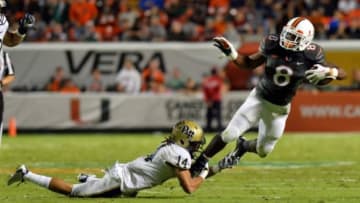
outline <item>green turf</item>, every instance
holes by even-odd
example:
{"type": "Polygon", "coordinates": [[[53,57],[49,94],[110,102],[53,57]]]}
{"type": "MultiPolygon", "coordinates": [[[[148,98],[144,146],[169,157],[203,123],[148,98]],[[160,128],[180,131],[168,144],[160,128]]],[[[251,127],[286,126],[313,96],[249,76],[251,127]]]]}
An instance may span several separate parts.
{"type": "MultiPolygon", "coordinates": [[[[287,134],[280,140],[275,149],[267,158],[261,159],[253,154],[246,155],[239,166],[207,180],[201,188],[192,195],[188,195],[183,192],[175,179],[166,182],[160,186],[140,192],[137,198],[110,199],[102,198],[93,199],[87,198],[69,198],[46,190],[30,183],[26,183],[19,186],[5,186],[8,176],[18,164],[23,163],[27,164],[29,168],[47,175],[60,177],[70,182],[75,182],[75,177],[79,171],[94,172],[101,175],[100,169],[112,165],[115,160],[125,162],[152,152],[164,136],[151,134],[145,135],[125,135],[119,136],[98,134],[89,136],[83,135],[57,135],[53,134],[37,136],[21,135],[15,138],[4,137],[0,152],[0,202],[52,202],[152,202],[160,203],[197,202],[212,203],[225,202],[313,202],[317,203],[338,202],[360,202],[360,138],[359,133],[345,134],[313,134],[287,134]]],[[[213,163],[232,149],[235,143],[232,143],[213,159],[213,163]]]]}

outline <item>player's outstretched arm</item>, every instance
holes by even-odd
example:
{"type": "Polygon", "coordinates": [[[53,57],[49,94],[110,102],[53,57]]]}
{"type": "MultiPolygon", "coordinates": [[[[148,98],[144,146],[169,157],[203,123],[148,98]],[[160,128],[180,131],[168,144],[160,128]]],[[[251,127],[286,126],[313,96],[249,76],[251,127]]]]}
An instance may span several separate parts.
{"type": "Polygon", "coordinates": [[[25,37],[26,33],[29,28],[33,28],[35,23],[35,17],[32,15],[28,13],[26,13],[23,18],[22,17],[19,21],[19,26],[17,31],[12,31],[8,30],[5,35],[3,41],[4,44],[9,47],[13,47],[16,46],[22,42],[25,37]]]}
{"type": "Polygon", "coordinates": [[[215,37],[214,39],[213,37],[214,45],[215,46],[221,50],[225,56],[226,56],[241,68],[252,69],[256,68],[257,67],[264,63],[266,58],[259,52],[249,56],[247,56],[239,54],[232,44],[225,38],[223,37],[215,37]]]}
{"type": "Polygon", "coordinates": [[[181,186],[186,193],[190,194],[197,190],[205,179],[208,173],[208,168],[204,168],[198,176],[192,177],[190,171],[191,170],[185,170],[177,168],[175,170],[176,174],[181,186]]]}

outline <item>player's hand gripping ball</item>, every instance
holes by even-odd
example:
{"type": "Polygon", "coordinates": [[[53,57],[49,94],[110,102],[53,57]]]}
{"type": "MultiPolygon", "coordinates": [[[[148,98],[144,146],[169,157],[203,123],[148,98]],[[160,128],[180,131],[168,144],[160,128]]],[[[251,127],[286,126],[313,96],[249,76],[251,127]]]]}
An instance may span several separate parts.
{"type": "Polygon", "coordinates": [[[331,68],[324,66],[320,64],[316,64],[309,70],[305,71],[305,76],[306,78],[311,84],[315,85],[319,85],[319,86],[328,84],[329,83],[333,80],[335,80],[338,73],[336,68],[331,68]]]}

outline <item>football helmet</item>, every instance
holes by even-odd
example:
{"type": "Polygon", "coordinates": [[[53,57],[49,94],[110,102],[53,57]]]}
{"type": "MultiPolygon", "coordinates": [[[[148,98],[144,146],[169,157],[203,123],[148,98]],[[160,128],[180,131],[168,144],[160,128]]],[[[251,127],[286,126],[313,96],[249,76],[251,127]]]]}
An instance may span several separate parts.
{"type": "Polygon", "coordinates": [[[295,51],[302,51],[312,42],[314,35],[314,27],[311,22],[307,19],[303,17],[295,17],[288,21],[288,23],[284,26],[280,35],[280,46],[284,48],[285,49],[295,51]]]}
{"type": "Polygon", "coordinates": [[[173,142],[176,144],[185,148],[189,151],[192,156],[194,154],[193,153],[198,151],[205,143],[205,138],[202,127],[200,125],[193,121],[189,120],[183,120],[179,122],[172,128],[172,131],[169,137],[168,136],[168,140],[173,142]]]}
{"type": "Polygon", "coordinates": [[[3,8],[7,6],[7,4],[6,0],[0,0],[0,8],[3,8]]]}

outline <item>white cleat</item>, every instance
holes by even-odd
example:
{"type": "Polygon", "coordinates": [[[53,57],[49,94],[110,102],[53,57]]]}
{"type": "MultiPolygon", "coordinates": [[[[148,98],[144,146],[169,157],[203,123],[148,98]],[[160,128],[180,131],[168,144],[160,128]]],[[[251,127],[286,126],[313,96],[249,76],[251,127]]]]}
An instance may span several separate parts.
{"type": "Polygon", "coordinates": [[[16,172],[12,175],[11,176],[9,179],[7,184],[10,185],[16,182],[19,182],[19,184],[23,182],[24,182],[24,175],[28,173],[28,170],[25,165],[20,165],[16,170],[16,172]]]}

